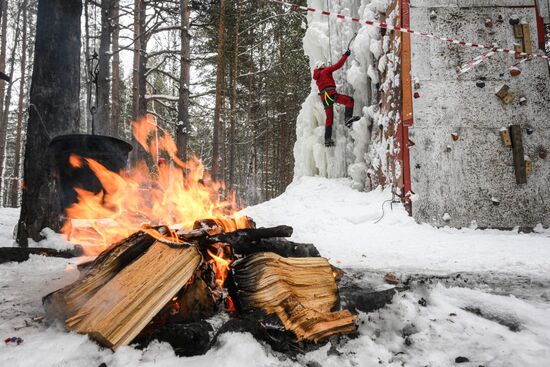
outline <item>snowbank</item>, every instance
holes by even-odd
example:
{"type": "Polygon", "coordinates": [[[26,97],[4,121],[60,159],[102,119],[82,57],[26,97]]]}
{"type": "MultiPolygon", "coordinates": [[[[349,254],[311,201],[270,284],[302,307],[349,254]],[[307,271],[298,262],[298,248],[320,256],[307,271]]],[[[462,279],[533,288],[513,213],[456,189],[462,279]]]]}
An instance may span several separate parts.
{"type": "Polygon", "coordinates": [[[294,239],[299,242],[315,243],[322,255],[343,267],[359,267],[392,271],[446,272],[465,271],[477,272],[492,271],[540,276],[550,274],[550,231],[540,228],[539,233],[526,234],[509,231],[443,228],[439,229],[426,224],[417,224],[406,212],[401,204],[393,204],[393,210],[390,209],[391,191],[378,189],[368,193],[352,190],[353,181],[346,179],[332,180],[316,177],[303,177],[291,185],[283,195],[270,201],[245,210],[260,226],[291,224],[294,228],[294,239]]]}
{"type": "MultiPolygon", "coordinates": [[[[380,366],[454,366],[455,357],[465,356],[476,365],[497,366],[543,366],[550,358],[550,253],[550,231],[539,228],[539,233],[527,234],[497,231],[441,229],[415,223],[398,203],[390,210],[389,191],[359,192],[353,189],[351,180],[305,177],[296,181],[282,196],[244,211],[262,225],[288,224],[294,226],[294,240],[315,243],[322,253],[360,282],[380,282],[381,274],[394,270],[403,280],[412,273],[445,274],[461,271],[477,273],[477,278],[463,276],[448,284],[411,284],[411,288],[395,297],[392,304],[376,312],[359,315],[359,336],[345,343],[329,344],[316,351],[300,356],[295,361],[272,351],[247,334],[235,333],[223,335],[219,343],[203,356],[179,358],[168,344],[153,343],[145,350],[125,346],[114,352],[101,348],[84,336],[65,332],[60,324],[46,325],[41,321],[43,296],[77,279],[76,261],[33,256],[23,264],[0,264],[0,337],[20,336],[24,341],[20,346],[0,344],[0,366],[24,367],[97,366],[104,362],[108,367],[185,366],[380,366]]],[[[18,212],[0,208],[0,235],[3,239],[11,236],[11,226],[17,219],[18,212]]]]}

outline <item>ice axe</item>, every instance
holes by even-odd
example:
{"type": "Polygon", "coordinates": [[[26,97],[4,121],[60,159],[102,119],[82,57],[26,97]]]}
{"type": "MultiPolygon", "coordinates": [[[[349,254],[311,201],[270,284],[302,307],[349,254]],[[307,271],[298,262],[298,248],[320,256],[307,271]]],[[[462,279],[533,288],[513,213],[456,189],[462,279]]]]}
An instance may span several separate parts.
{"type": "Polygon", "coordinates": [[[354,33],[354,36],[352,37],[348,43],[347,48],[347,50],[349,50],[352,44],[357,36],[357,33],[354,33]]]}

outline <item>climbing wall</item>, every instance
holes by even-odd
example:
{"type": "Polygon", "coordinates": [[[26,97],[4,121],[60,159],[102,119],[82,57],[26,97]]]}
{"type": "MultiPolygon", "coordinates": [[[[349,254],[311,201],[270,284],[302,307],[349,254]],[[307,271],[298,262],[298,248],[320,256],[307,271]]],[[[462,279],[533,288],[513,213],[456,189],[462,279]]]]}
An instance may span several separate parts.
{"type": "MultiPolygon", "coordinates": [[[[550,149],[550,83],[548,62],[540,59],[519,65],[521,75],[512,77],[509,67],[517,61],[513,55],[498,54],[461,76],[457,76],[456,69],[484,51],[420,37],[412,37],[412,75],[416,85],[414,104],[414,124],[409,137],[416,144],[410,149],[413,198],[413,215],[417,221],[456,227],[474,226],[500,228],[524,227],[532,228],[539,224],[550,225],[550,158],[546,154],[550,149]],[[513,147],[507,139],[511,125],[516,125],[513,147]],[[502,90],[500,97],[494,94],[502,90]]],[[[538,51],[536,14],[533,0],[411,0],[411,27],[451,38],[486,44],[496,43],[502,47],[522,47],[538,51]],[[510,24],[510,20],[529,30],[526,38],[518,37],[518,27],[510,24]]]]}

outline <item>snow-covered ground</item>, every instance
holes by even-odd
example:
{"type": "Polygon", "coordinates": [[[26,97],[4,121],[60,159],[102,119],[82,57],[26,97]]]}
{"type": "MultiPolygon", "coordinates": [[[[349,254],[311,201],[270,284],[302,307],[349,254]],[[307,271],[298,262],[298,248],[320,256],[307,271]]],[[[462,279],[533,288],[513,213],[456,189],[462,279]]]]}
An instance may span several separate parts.
{"type": "MultiPolygon", "coordinates": [[[[360,336],[342,345],[329,345],[292,360],[273,352],[247,334],[225,334],[218,345],[203,356],[179,359],[168,344],[153,343],[145,351],[126,346],[115,353],[99,347],[85,336],[65,332],[60,325],[45,325],[40,318],[43,314],[41,297],[77,279],[76,260],[53,259],[34,256],[24,264],[0,264],[0,336],[4,339],[13,335],[25,339],[21,345],[0,344],[0,366],[98,366],[104,362],[108,367],[131,366],[376,366],[453,366],[457,357],[467,357],[470,361],[465,366],[545,366],[550,364],[550,232],[540,227],[536,233],[524,234],[513,231],[438,228],[416,224],[398,203],[390,207],[390,192],[361,193],[351,189],[352,181],[305,177],[298,180],[281,196],[268,202],[245,210],[261,226],[288,224],[294,227],[294,241],[314,243],[331,262],[366,282],[379,278],[386,272],[394,272],[402,279],[422,279],[410,282],[411,288],[395,296],[392,304],[370,314],[361,314],[358,321],[360,336]],[[433,283],[421,281],[433,276],[433,283]],[[425,307],[418,302],[426,299],[425,307]]],[[[17,210],[0,209],[0,244],[10,246],[13,227],[17,220],[17,210]]]]}

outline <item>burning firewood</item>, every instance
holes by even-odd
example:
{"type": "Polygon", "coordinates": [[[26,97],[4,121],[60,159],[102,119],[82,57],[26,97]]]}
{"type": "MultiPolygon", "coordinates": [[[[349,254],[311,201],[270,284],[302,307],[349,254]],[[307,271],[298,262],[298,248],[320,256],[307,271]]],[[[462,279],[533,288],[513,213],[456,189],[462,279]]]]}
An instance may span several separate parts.
{"type": "Polygon", "coordinates": [[[265,314],[273,314],[281,321],[281,335],[290,335],[287,345],[293,345],[301,341],[318,343],[335,334],[350,334],[356,331],[355,318],[348,310],[332,312],[338,302],[337,282],[343,273],[330,265],[311,244],[299,244],[283,239],[292,235],[292,227],[256,228],[252,219],[239,229],[235,220],[231,218],[196,221],[192,230],[170,230],[166,227],[147,228],[110,247],[94,261],[79,268],[85,274],[75,283],[45,297],[44,302],[48,314],[66,319],[65,324],[69,330],[87,334],[104,346],[114,349],[135,341],[142,343],[155,339],[170,341],[183,354],[190,352],[182,343],[173,341],[176,336],[210,335],[186,325],[197,325],[221,311],[229,311],[236,317],[250,315],[249,311],[260,309],[265,314]]]}
{"type": "Polygon", "coordinates": [[[267,314],[276,314],[287,330],[293,331],[298,340],[307,340],[318,342],[336,334],[347,334],[356,332],[356,327],[354,323],[355,317],[348,310],[331,312],[338,300],[338,289],[331,265],[323,258],[285,258],[273,253],[259,253],[245,258],[235,263],[233,269],[233,275],[238,291],[238,299],[240,308],[244,311],[251,311],[259,308],[267,314]]]}
{"type": "Polygon", "coordinates": [[[69,329],[82,333],[86,333],[104,345],[114,349],[120,346],[129,344],[153,318],[182,288],[194,274],[202,259],[200,252],[193,246],[174,248],[157,241],[149,249],[144,255],[125,268],[103,287],[73,316],[66,320],[66,324],[69,329]]]}

